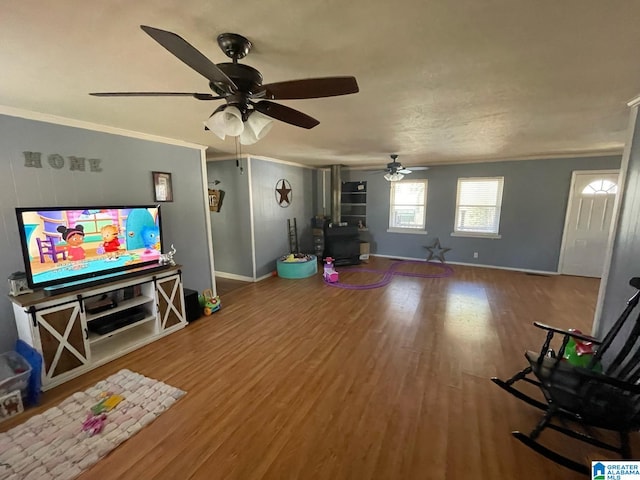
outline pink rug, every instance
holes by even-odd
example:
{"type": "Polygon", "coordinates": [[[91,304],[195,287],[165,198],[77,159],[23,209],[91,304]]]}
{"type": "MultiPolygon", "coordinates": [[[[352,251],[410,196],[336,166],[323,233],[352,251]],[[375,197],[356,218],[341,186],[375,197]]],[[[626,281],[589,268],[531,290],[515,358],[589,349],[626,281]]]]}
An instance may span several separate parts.
{"type": "Polygon", "coordinates": [[[76,477],[156,418],[187,392],[127,370],[122,370],[85,391],[74,393],[59,405],[31,418],[24,423],[0,435],[0,480],[69,480],[76,477]],[[92,437],[82,430],[82,425],[91,407],[100,401],[100,395],[104,392],[122,395],[125,399],[108,413],[104,429],[92,437]]]}

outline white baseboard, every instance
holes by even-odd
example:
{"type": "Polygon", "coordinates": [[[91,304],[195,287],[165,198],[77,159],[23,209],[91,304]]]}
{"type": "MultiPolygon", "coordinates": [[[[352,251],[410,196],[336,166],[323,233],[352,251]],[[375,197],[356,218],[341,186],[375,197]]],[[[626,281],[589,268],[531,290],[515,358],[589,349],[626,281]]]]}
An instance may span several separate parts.
{"type": "Polygon", "coordinates": [[[374,254],[370,253],[370,256],[386,258],[392,259],[396,259],[414,261],[425,261],[425,258],[404,257],[403,256],[391,255],[374,254]]]}
{"type": "Polygon", "coordinates": [[[448,264],[457,265],[470,266],[484,268],[488,268],[504,270],[515,271],[534,274],[543,275],[560,275],[560,273],[555,271],[547,271],[519,268],[508,267],[491,265],[479,264],[460,262],[447,262],[448,264]]]}
{"type": "MultiPolygon", "coordinates": [[[[518,268],[500,266],[492,265],[469,263],[461,262],[451,262],[447,261],[446,264],[468,266],[484,268],[488,268],[521,272],[542,275],[560,275],[560,273],[556,271],[546,271],[518,268]]],[[[404,257],[392,255],[370,254],[372,256],[394,259],[406,260],[419,261],[426,261],[425,258],[404,257]]]]}
{"type": "Polygon", "coordinates": [[[255,282],[257,282],[270,278],[274,276],[272,271],[272,273],[269,273],[260,277],[256,278],[255,282]]]}
{"type": "Polygon", "coordinates": [[[249,276],[244,276],[236,274],[218,271],[216,271],[215,274],[216,277],[226,278],[227,279],[244,281],[249,282],[254,282],[253,278],[249,276]]]}

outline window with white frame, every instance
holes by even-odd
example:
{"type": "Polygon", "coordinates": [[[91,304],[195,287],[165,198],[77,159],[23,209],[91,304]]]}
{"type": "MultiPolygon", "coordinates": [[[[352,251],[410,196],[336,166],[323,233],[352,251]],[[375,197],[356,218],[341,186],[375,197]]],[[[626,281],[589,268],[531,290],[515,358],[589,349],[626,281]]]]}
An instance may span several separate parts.
{"type": "Polygon", "coordinates": [[[499,228],[503,187],[504,177],[478,177],[474,178],[458,178],[457,195],[454,235],[499,237],[499,228]]]}
{"type": "Polygon", "coordinates": [[[407,180],[390,182],[390,206],[389,231],[395,231],[411,233],[426,233],[426,216],[427,182],[426,178],[419,180],[407,180]]]}

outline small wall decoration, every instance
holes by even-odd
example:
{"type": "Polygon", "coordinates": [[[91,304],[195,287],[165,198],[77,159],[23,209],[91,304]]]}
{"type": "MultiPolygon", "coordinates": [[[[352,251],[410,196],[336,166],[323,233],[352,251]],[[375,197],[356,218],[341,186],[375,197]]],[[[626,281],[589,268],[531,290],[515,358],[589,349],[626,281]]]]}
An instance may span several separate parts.
{"type": "MultiPolygon", "coordinates": [[[[65,168],[68,164],[68,169],[71,171],[77,171],[102,172],[101,159],[93,158],[87,159],[83,157],[69,156],[65,159],[62,155],[55,153],[47,155],[47,164],[52,168],[59,170],[65,168]]],[[[42,153],[38,152],[24,151],[23,153],[25,160],[24,166],[28,168],[43,168],[42,159],[42,153]]]]}
{"type": "Polygon", "coordinates": [[[208,189],[209,206],[209,210],[213,212],[219,212],[221,207],[224,194],[223,190],[212,189],[208,189]]]}
{"type": "Polygon", "coordinates": [[[154,189],[154,201],[159,202],[173,202],[173,193],[172,186],[171,173],[163,172],[152,172],[153,181],[154,189]]]}
{"type": "Polygon", "coordinates": [[[276,182],[275,192],[276,200],[280,207],[286,208],[291,204],[292,200],[292,189],[290,183],[285,179],[281,179],[276,182]]]}
{"type": "Polygon", "coordinates": [[[442,263],[447,263],[443,255],[452,248],[441,247],[439,238],[435,238],[435,239],[432,245],[425,246],[428,252],[427,259],[428,262],[435,258],[439,260],[442,263]]]}

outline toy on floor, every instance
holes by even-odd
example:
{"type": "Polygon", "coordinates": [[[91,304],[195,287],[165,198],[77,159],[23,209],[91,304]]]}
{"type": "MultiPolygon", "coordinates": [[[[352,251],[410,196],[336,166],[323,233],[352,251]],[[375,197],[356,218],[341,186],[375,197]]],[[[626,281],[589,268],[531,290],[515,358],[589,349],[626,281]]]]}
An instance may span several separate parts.
{"type": "Polygon", "coordinates": [[[82,431],[87,433],[89,436],[93,436],[99,433],[103,430],[105,423],[107,417],[105,413],[99,415],[89,414],[85,420],[82,425],[82,431]]]}
{"type": "Polygon", "coordinates": [[[91,407],[91,412],[95,415],[102,414],[100,413],[108,412],[117,406],[124,398],[122,395],[102,394],[103,399],[95,405],[91,407]]]}
{"type": "Polygon", "coordinates": [[[103,392],[98,396],[101,400],[90,408],[90,411],[82,425],[82,431],[87,433],[89,436],[93,436],[101,432],[105,425],[107,418],[106,414],[115,408],[118,404],[124,400],[123,395],[114,394],[111,392],[103,392]]]}
{"type": "Polygon", "coordinates": [[[315,260],[315,256],[310,255],[306,254],[296,253],[291,253],[280,257],[280,261],[288,263],[301,262],[306,262],[315,260]]]}
{"type": "Polygon", "coordinates": [[[211,289],[207,289],[203,291],[203,294],[198,296],[199,303],[202,309],[204,315],[208,316],[217,311],[221,308],[221,302],[219,296],[214,296],[211,289]]]}
{"type": "Polygon", "coordinates": [[[339,276],[338,272],[334,268],[333,263],[334,259],[331,257],[326,257],[324,261],[325,261],[323,276],[324,280],[329,283],[335,283],[339,281],[339,276]]]}

